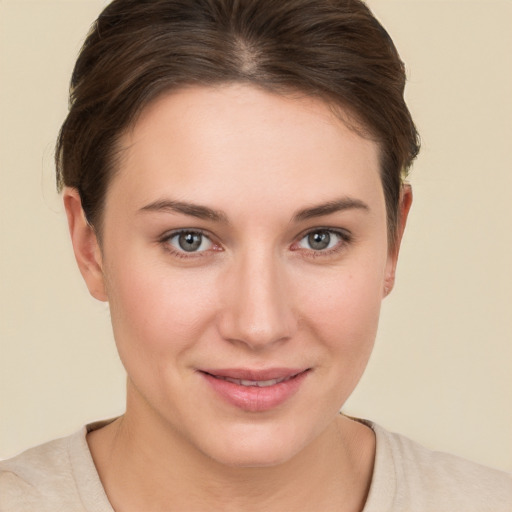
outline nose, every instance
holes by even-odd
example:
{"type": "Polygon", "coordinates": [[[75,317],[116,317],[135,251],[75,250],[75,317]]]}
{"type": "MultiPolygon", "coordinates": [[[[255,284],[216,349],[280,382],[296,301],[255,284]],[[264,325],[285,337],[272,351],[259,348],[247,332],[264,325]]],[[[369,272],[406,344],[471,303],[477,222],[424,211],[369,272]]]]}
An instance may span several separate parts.
{"type": "Polygon", "coordinates": [[[293,295],[286,282],[286,276],[279,258],[259,252],[242,257],[229,268],[220,288],[222,306],[218,322],[219,331],[222,337],[230,342],[242,344],[253,350],[262,350],[292,337],[297,327],[297,320],[292,303],[293,295]]]}

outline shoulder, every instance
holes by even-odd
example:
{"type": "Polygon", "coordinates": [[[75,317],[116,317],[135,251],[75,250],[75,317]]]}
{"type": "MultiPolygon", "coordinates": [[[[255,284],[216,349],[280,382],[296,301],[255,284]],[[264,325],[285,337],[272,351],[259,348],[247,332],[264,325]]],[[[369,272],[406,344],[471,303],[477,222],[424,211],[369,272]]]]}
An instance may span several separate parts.
{"type": "Polygon", "coordinates": [[[468,512],[510,512],[512,508],[512,475],[504,472],[489,468],[453,455],[428,449],[402,435],[389,432],[374,424],[370,424],[376,435],[377,444],[374,474],[370,494],[380,494],[387,497],[389,503],[393,503],[391,510],[438,512],[461,510],[468,512]]]}
{"type": "Polygon", "coordinates": [[[107,510],[111,512],[111,508],[101,508],[90,509],[87,503],[94,499],[104,501],[103,490],[86,442],[86,427],[70,436],[54,440],[28,450],[11,459],[0,462],[0,511],[5,512],[52,512],[67,511],[80,512],[88,510],[107,510]]]}
{"type": "Polygon", "coordinates": [[[0,463],[0,509],[8,511],[29,510],[44,507],[44,502],[57,492],[62,492],[66,495],[72,494],[74,488],[69,459],[68,448],[71,437],[55,440],[30,449],[13,458],[0,463]]]}

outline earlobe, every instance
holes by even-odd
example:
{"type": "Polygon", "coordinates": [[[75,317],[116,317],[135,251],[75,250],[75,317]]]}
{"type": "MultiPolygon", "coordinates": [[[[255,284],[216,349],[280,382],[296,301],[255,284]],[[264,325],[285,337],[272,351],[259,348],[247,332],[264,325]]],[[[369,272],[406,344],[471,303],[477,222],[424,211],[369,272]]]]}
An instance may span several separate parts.
{"type": "Polygon", "coordinates": [[[383,297],[386,297],[392,290],[394,286],[397,262],[401,243],[408,216],[412,203],[413,196],[411,186],[408,184],[404,184],[401,191],[398,215],[398,225],[397,227],[395,243],[388,256],[388,261],[383,291],[383,297]]]}
{"type": "Polygon", "coordinates": [[[76,260],[81,273],[92,296],[101,301],[109,300],[106,293],[101,252],[96,233],[92,226],[87,222],[82,208],[81,201],[78,191],[74,188],[66,187],[63,192],[63,200],[66,212],[71,239],[76,260]]]}

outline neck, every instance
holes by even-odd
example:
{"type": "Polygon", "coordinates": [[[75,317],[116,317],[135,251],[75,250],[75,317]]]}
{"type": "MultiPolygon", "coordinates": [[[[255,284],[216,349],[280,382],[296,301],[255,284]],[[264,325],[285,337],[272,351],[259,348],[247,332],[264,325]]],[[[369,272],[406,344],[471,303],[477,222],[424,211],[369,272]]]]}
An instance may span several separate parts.
{"type": "Polygon", "coordinates": [[[169,429],[164,420],[143,414],[131,408],[129,401],[126,414],[108,426],[88,435],[88,442],[101,479],[115,512],[129,512],[133,510],[159,511],[190,510],[233,511],[332,510],[361,512],[368,492],[374,456],[374,435],[368,427],[342,416],[335,418],[317,438],[292,458],[281,464],[265,467],[235,467],[222,464],[201,452],[179,433],[169,429]]]}

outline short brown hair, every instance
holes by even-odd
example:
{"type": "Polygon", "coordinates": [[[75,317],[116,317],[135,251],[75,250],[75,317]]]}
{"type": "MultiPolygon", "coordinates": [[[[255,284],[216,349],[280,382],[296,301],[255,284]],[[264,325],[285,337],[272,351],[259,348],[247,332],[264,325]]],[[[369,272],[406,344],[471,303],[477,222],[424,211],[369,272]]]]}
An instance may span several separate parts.
{"type": "Polygon", "coordinates": [[[404,66],[390,37],[363,2],[358,0],[114,0],[101,14],[92,27],[82,48],[72,75],[69,113],[61,129],[56,148],[57,184],[59,191],[64,186],[75,187],[79,193],[86,218],[99,232],[106,191],[115,169],[115,150],[118,139],[147,104],[161,94],[186,85],[210,85],[234,82],[251,83],[274,92],[299,91],[322,99],[349,112],[368,135],[379,143],[381,151],[381,176],[386,202],[389,239],[393,246],[397,226],[402,179],[419,151],[419,137],[403,97],[405,82],[404,66]]]}

